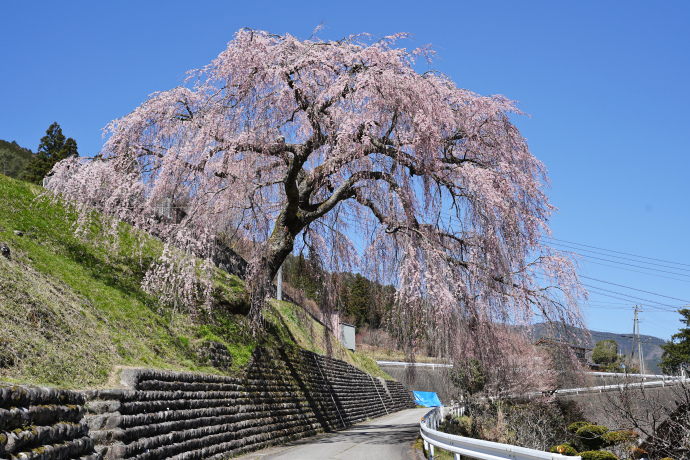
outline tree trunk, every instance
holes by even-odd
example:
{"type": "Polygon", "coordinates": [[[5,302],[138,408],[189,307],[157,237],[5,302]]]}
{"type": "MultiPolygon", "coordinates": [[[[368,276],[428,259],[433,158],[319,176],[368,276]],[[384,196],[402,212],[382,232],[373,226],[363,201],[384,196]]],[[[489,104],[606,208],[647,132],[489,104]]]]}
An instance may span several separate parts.
{"type": "Polygon", "coordinates": [[[288,255],[293,249],[296,236],[306,226],[296,218],[286,219],[287,212],[283,211],[278,218],[273,231],[266,245],[265,253],[261,258],[258,269],[253,277],[251,284],[251,301],[249,317],[253,325],[260,327],[263,319],[262,313],[267,297],[273,293],[272,284],[279,269],[288,255]]]}

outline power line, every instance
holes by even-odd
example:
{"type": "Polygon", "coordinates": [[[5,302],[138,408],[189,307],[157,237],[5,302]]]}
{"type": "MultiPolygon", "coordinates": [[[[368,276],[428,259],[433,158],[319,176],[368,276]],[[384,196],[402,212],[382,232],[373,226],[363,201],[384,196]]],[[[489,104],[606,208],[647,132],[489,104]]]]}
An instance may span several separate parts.
{"type": "Polygon", "coordinates": [[[677,311],[679,307],[674,305],[661,303],[647,299],[607,289],[583,283],[583,285],[589,289],[593,289],[596,291],[603,291],[607,293],[599,292],[595,292],[596,294],[605,296],[615,298],[619,300],[630,301],[630,299],[635,299],[633,300],[644,302],[647,307],[659,309],[663,311],[671,312],[672,311],[677,311]],[[663,309],[659,307],[667,307],[673,310],[663,309]]]}
{"type": "Polygon", "coordinates": [[[666,298],[673,300],[676,300],[681,302],[685,302],[686,304],[690,304],[690,301],[669,296],[631,287],[594,278],[582,275],[579,277],[583,278],[612,285],[648,294],[666,298]]]}
{"type": "MultiPolygon", "coordinates": [[[[608,252],[625,255],[642,259],[655,260],[653,261],[661,262],[690,267],[690,264],[687,264],[665,260],[647,257],[624,252],[607,249],[594,246],[586,245],[585,244],[572,242],[551,237],[545,236],[544,238],[559,242],[573,245],[586,247],[608,252]]],[[[677,268],[675,267],[665,267],[668,268],[677,268]]],[[[619,258],[630,260],[622,257],[619,258]]]]}
{"type": "MultiPolygon", "coordinates": [[[[585,254],[577,254],[585,258],[590,258],[618,264],[651,270],[675,275],[680,276],[690,276],[690,275],[686,274],[680,273],[654,268],[650,268],[643,266],[607,259],[585,254]]],[[[652,265],[659,266],[667,268],[672,268],[678,270],[682,270],[690,272],[690,269],[686,269],[678,267],[669,267],[664,265],[641,261],[635,261],[633,262],[646,263],[652,265]]],[[[632,260],[630,259],[610,255],[598,253],[594,251],[590,251],[584,250],[587,252],[592,252],[599,255],[604,255],[610,257],[617,257],[624,260],[632,260]]]]}
{"type": "MultiPolygon", "coordinates": [[[[690,279],[682,280],[684,279],[675,278],[663,275],[656,273],[648,272],[637,270],[629,269],[631,268],[619,267],[614,265],[610,265],[599,262],[587,261],[589,263],[616,269],[623,270],[631,272],[644,274],[646,275],[658,277],[672,280],[686,283],[690,283],[690,279]]],[[[654,269],[649,269],[650,271],[654,271],[654,269]]],[[[683,276],[690,276],[690,275],[680,275],[683,276]]]]}

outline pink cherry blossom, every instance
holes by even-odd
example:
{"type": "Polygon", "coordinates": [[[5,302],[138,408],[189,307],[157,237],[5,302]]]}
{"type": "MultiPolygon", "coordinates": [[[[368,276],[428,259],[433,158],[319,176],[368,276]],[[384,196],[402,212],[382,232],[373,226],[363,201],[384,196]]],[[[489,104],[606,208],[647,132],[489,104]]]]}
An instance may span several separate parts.
{"type": "MultiPolygon", "coordinates": [[[[140,107],[106,127],[110,135],[98,160],[67,159],[55,167],[49,187],[86,213],[93,207],[152,233],[186,254],[210,258],[217,237],[240,242],[250,251],[252,303],[250,318],[259,322],[269,284],[288,253],[309,245],[332,271],[361,270],[379,282],[392,284],[397,288],[396,305],[387,323],[416,345],[431,333],[450,349],[458,349],[458,337],[467,343],[462,349],[469,355],[492,345],[490,331],[498,325],[530,322],[536,318],[581,325],[578,299],[584,294],[571,259],[543,243],[554,208],[546,197],[546,167],[534,157],[510,117],[522,113],[504,96],[481,96],[456,86],[447,76],[431,71],[420,73],[414,69],[418,58],[432,64],[434,55],[429,45],[412,50],[395,47],[407,35],[399,34],[374,42],[367,36],[351,36],[339,41],[305,40],[246,29],[238,31],[225,50],[206,67],[190,72],[183,86],[153,94],[140,107]]],[[[170,249],[144,279],[147,289],[175,302],[192,302],[192,283],[201,271],[189,260],[176,262],[170,249]],[[170,286],[183,286],[176,294],[170,286]]]]}

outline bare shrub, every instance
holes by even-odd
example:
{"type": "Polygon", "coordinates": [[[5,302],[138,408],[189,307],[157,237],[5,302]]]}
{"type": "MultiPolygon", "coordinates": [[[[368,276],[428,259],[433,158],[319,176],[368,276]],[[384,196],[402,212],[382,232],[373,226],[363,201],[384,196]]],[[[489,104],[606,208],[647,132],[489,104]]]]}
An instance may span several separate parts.
{"type": "Polygon", "coordinates": [[[368,328],[363,328],[357,335],[357,345],[362,345],[380,348],[395,348],[395,341],[388,332],[382,329],[368,328]]]}
{"type": "Polygon", "coordinates": [[[455,423],[447,419],[445,426],[462,435],[534,449],[548,451],[552,446],[560,444],[571,437],[565,428],[575,420],[581,420],[582,414],[576,405],[544,399],[529,401],[511,402],[472,398],[467,403],[467,416],[455,423]]]}
{"type": "MultiPolygon", "coordinates": [[[[623,432],[631,430],[639,436],[639,442],[632,443],[647,452],[643,455],[652,460],[658,460],[664,457],[669,457],[675,460],[690,460],[690,382],[678,379],[666,382],[663,387],[642,387],[638,384],[622,377],[618,384],[610,391],[574,395],[570,398],[578,401],[584,412],[587,420],[609,427],[613,431],[623,432]]],[[[615,447],[605,447],[623,458],[632,455],[623,445],[615,447]]]]}

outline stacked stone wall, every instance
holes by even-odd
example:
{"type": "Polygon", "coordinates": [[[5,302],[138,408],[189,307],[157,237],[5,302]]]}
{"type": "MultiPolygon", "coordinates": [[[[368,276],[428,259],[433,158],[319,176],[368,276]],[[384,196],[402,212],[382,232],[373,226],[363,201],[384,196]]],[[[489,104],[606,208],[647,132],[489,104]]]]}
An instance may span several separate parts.
{"type": "Polygon", "coordinates": [[[85,396],[79,392],[21,385],[0,385],[0,458],[6,458],[28,460],[64,460],[69,459],[100,460],[101,456],[94,451],[94,441],[88,436],[88,426],[83,422],[85,396]]]}
{"type": "Polygon", "coordinates": [[[332,430],[414,406],[411,394],[398,382],[375,378],[342,361],[298,349],[274,351],[258,349],[244,377],[235,377],[138,369],[123,370],[122,379],[131,389],[90,390],[82,392],[16,385],[0,386],[0,458],[31,460],[87,460],[120,459],[154,460],[168,458],[187,460],[207,458],[218,459],[332,430]]]}
{"type": "Polygon", "coordinates": [[[122,379],[130,382],[133,390],[95,390],[87,392],[87,420],[92,438],[96,444],[96,451],[107,459],[128,459],[149,460],[169,458],[188,460],[206,458],[219,459],[347,426],[371,418],[414,406],[411,394],[398,382],[374,378],[344,362],[302,350],[282,351],[257,350],[244,377],[238,378],[224,376],[145,370],[128,370],[122,379]]]}

